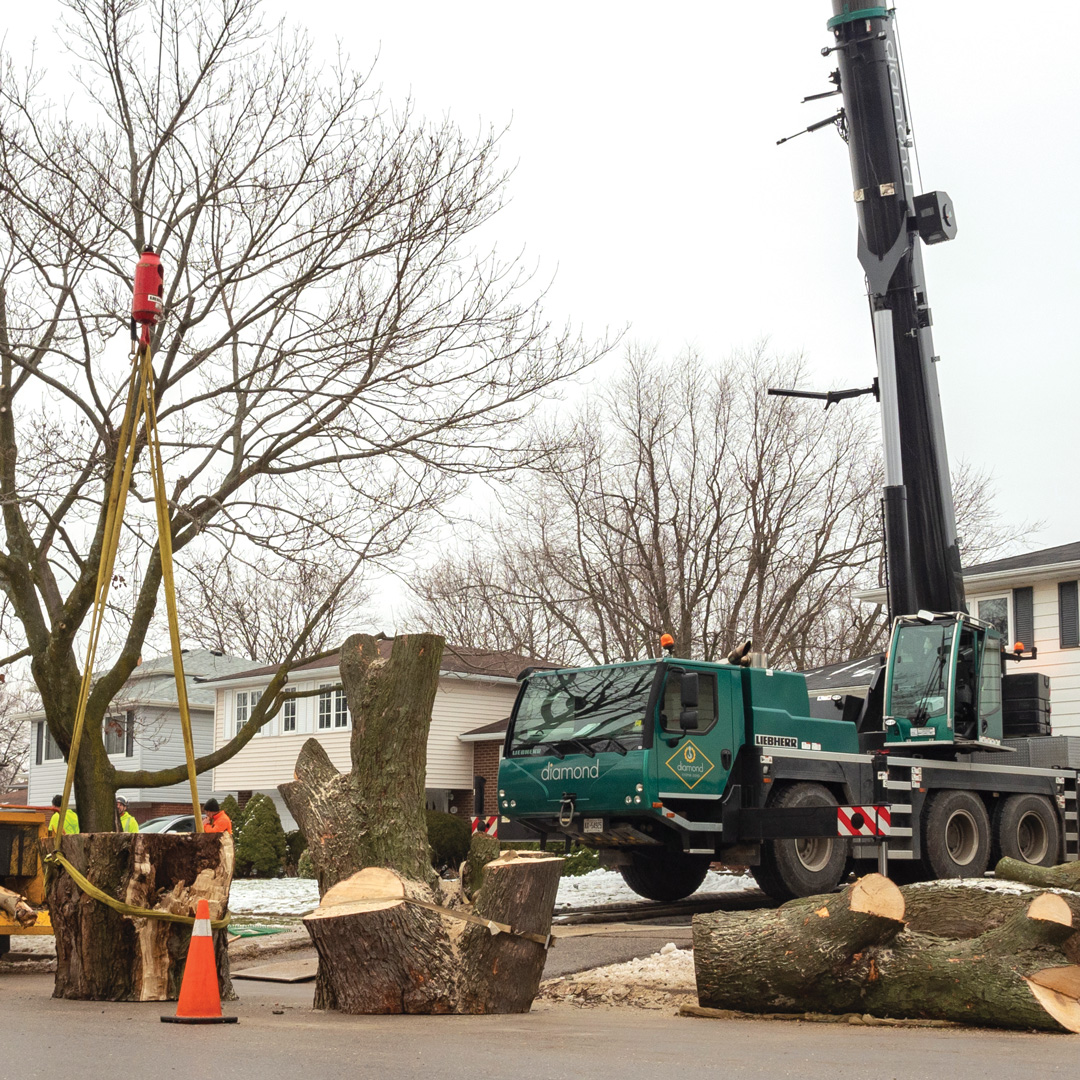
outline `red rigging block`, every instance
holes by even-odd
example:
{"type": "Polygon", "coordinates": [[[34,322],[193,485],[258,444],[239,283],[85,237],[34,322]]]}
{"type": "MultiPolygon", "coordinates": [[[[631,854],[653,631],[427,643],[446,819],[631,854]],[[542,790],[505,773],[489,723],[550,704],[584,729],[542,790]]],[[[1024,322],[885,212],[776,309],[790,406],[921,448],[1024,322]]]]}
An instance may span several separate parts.
{"type": "Polygon", "coordinates": [[[159,256],[148,248],[142,255],[135,269],[132,317],[136,323],[153,325],[160,319],[163,308],[163,271],[159,256]]]}

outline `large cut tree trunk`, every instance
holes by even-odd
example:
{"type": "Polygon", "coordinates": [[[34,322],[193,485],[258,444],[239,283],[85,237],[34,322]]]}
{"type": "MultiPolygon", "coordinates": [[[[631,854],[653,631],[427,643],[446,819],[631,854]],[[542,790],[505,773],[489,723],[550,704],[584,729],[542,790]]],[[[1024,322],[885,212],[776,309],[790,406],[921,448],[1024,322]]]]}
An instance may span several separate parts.
{"type": "Polygon", "coordinates": [[[870,875],[839,894],[794,900],[774,910],[697,915],[693,920],[693,945],[699,1000],[701,1006],[762,1011],[807,1011],[811,995],[815,1000],[814,1008],[830,1012],[829,998],[846,992],[846,977],[853,955],[875,945],[891,941],[903,927],[904,903],[898,887],[879,875],[870,875]]]}
{"type": "Polygon", "coordinates": [[[478,905],[473,909],[446,910],[433,902],[431,890],[388,869],[366,868],[328,890],[319,908],[303,920],[320,956],[320,965],[338,1009],[351,1013],[527,1013],[538,990],[546,956],[545,940],[548,934],[563,860],[540,853],[509,853],[487,864],[478,905]]]}
{"type": "Polygon", "coordinates": [[[989,891],[975,883],[968,886],[923,885],[900,889],[874,874],[835,896],[799,899],[770,912],[695,915],[694,920],[695,965],[701,1006],[761,1012],[854,1012],[901,1019],[939,1019],[1001,1027],[1080,1031],[1080,967],[1073,965],[1080,898],[1032,891],[1022,895],[989,891]]]}
{"type": "Polygon", "coordinates": [[[296,762],[294,781],[278,788],[308,843],[322,896],[335,884],[366,866],[392,867],[408,878],[433,884],[435,879],[429,857],[424,809],[427,741],[444,643],[438,635],[420,634],[396,637],[389,660],[380,656],[378,640],[368,635],[352,635],[341,648],[340,670],[353,723],[350,747],[352,771],[342,775],[330,761],[320,741],[307,739],[296,762]]]}
{"type": "MultiPolygon", "coordinates": [[[[192,926],[187,924],[121,914],[104,903],[85,894],[64,869],[50,869],[47,897],[58,952],[54,997],[95,1000],[160,1001],[177,999],[192,926]]],[[[232,837],[228,834],[93,833],[63,836],[61,852],[95,887],[129,906],[194,916],[197,899],[208,899],[211,919],[220,919],[226,912],[234,862],[232,837]]],[[[225,998],[233,998],[229,972],[226,930],[214,931],[220,994],[225,998]]]]}
{"type": "Polygon", "coordinates": [[[468,895],[476,904],[446,909],[431,865],[424,812],[427,740],[444,642],[439,636],[422,634],[396,637],[389,658],[380,655],[379,642],[367,635],[350,636],[341,649],[341,674],[353,720],[350,773],[338,773],[318,740],[307,740],[297,760],[294,781],[278,788],[308,842],[322,897],[320,908],[304,920],[320,958],[314,1005],[356,1013],[527,1012],[539,986],[562,861],[558,858],[505,856],[488,861],[498,851],[471,852],[468,895]],[[497,922],[517,932],[499,932],[497,922]]]}

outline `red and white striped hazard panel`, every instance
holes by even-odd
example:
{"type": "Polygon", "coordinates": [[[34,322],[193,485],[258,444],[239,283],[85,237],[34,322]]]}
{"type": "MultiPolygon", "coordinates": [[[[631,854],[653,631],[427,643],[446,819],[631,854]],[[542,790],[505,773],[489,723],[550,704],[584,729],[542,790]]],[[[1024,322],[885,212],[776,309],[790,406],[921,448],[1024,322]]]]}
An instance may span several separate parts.
{"type": "Polygon", "coordinates": [[[480,831],[491,837],[497,837],[498,833],[498,815],[481,817],[473,816],[471,820],[473,833],[480,831]]]}
{"type": "Polygon", "coordinates": [[[837,808],[837,836],[886,836],[890,835],[891,817],[889,808],[884,806],[843,806],[837,808]]]}

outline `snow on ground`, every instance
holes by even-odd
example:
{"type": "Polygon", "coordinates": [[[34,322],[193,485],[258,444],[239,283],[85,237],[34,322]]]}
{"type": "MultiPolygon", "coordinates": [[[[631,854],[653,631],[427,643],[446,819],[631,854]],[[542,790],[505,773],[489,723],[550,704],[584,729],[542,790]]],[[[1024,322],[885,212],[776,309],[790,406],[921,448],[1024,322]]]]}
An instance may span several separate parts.
{"type": "MultiPolygon", "coordinates": [[[[316,882],[312,879],[280,878],[276,879],[238,879],[233,881],[230,894],[230,910],[237,915],[261,917],[286,915],[301,916],[318,906],[318,891],[316,882]]],[[[560,884],[556,904],[556,911],[572,907],[585,907],[642,900],[623,881],[621,875],[614,871],[598,869],[581,876],[563,878],[560,884]]],[[[753,888],[754,884],[751,878],[709,871],[699,893],[738,892],[753,888]]]]}
{"type": "Polygon", "coordinates": [[[673,943],[668,943],[656,954],[543,982],[538,996],[542,999],[560,1001],[581,1006],[628,1005],[651,1009],[677,1008],[683,1004],[696,1004],[696,984],[692,949],[678,949],[673,943]]]}
{"type": "MultiPolygon", "coordinates": [[[[582,907],[642,900],[623,880],[617,871],[598,869],[581,876],[563,878],[560,883],[556,904],[556,911],[571,907],[582,907]]],[[[709,871],[698,893],[739,892],[757,887],[749,876],[737,876],[709,871]]]]}

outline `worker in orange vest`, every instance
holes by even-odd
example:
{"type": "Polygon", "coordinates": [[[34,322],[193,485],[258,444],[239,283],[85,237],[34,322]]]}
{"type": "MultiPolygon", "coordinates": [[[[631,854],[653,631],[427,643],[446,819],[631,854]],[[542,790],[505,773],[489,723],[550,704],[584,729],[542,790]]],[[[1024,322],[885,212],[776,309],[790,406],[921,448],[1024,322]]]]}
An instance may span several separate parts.
{"type": "Polygon", "coordinates": [[[233,830],[231,820],[227,814],[220,810],[220,805],[216,799],[210,798],[203,806],[204,813],[203,822],[205,833],[218,833],[227,832],[231,834],[233,830]]]}

